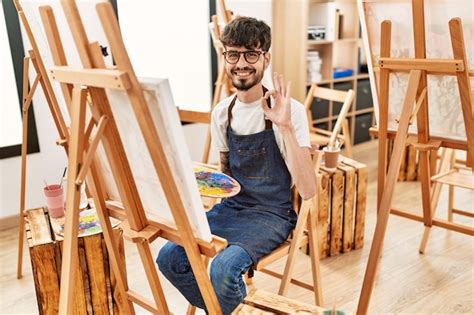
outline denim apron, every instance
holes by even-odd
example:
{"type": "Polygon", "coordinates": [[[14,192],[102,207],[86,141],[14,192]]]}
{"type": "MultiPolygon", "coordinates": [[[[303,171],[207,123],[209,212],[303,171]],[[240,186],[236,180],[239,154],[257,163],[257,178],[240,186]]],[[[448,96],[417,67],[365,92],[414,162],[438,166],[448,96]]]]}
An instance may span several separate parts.
{"type": "MultiPolygon", "coordinates": [[[[297,216],[292,208],[291,195],[291,177],[276,141],[271,120],[265,120],[265,130],[251,135],[237,135],[233,133],[231,126],[232,112],[237,96],[235,96],[228,109],[227,139],[229,148],[229,162],[232,175],[241,185],[240,193],[217,204],[207,214],[212,234],[226,238],[229,244],[240,246],[245,249],[255,263],[263,256],[269,253],[288,238],[289,233],[294,229],[297,216]]],[[[263,88],[265,95],[267,89],[263,88]]],[[[269,99],[267,104],[271,106],[269,99]]]]}

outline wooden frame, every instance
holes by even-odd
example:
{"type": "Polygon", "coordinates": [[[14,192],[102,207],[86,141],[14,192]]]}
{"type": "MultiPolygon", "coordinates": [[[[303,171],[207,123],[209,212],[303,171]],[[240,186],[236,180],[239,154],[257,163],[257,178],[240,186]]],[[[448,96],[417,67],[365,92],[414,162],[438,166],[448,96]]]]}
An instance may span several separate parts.
{"type": "Polygon", "coordinates": [[[461,22],[460,18],[454,18],[449,21],[449,26],[454,60],[434,60],[426,58],[424,4],[424,0],[412,0],[415,59],[409,59],[405,61],[390,58],[391,36],[391,22],[386,20],[381,24],[379,69],[380,73],[379,88],[379,124],[378,128],[379,144],[378,191],[377,201],[378,215],[375,231],[357,310],[357,314],[367,314],[370,298],[374,285],[377,268],[390,213],[398,214],[408,218],[423,222],[426,227],[438,226],[474,236],[474,228],[464,227],[445,221],[433,219],[433,206],[436,193],[431,196],[430,154],[436,154],[436,150],[443,144],[456,145],[456,141],[449,139],[435,140],[430,137],[428,114],[428,100],[426,96],[427,87],[427,75],[433,72],[456,76],[466,132],[467,162],[471,167],[474,156],[474,118],[472,114],[473,106],[469,76],[469,72],[461,22]],[[403,150],[408,142],[408,129],[411,119],[415,114],[417,118],[417,139],[409,141],[420,153],[420,175],[423,209],[423,216],[414,215],[400,210],[391,209],[392,198],[400,167],[403,150]],[[387,172],[388,109],[389,99],[390,74],[399,71],[409,71],[408,85],[399,121],[389,167],[387,172]],[[389,64],[387,68],[380,63],[389,64]]]}
{"type": "Polygon", "coordinates": [[[22,278],[22,273],[24,234],[24,223],[26,180],[27,147],[28,139],[28,110],[38,82],[40,83],[47,103],[60,138],[61,144],[68,154],[68,146],[67,141],[69,134],[57,100],[41,56],[39,52],[38,46],[34,37],[27,19],[18,0],[14,0],[14,4],[26,33],[32,49],[29,51],[29,55],[24,58],[23,81],[23,97],[22,120],[23,124],[22,141],[21,167],[20,184],[20,202],[19,225],[18,259],[17,264],[17,279],[22,278]],[[29,62],[31,62],[36,73],[35,80],[30,90],[28,89],[29,62]]]}
{"type": "MultiPolygon", "coordinates": [[[[184,247],[189,259],[208,311],[212,313],[220,313],[220,308],[202,259],[201,255],[213,256],[227,245],[225,240],[215,237],[210,241],[199,240],[194,236],[181,199],[178,193],[177,185],[166,159],[161,142],[147,109],[143,91],[137,79],[122,40],[117,20],[111,4],[107,2],[97,3],[96,9],[116,63],[115,69],[106,69],[99,45],[88,40],[77,5],[74,0],[62,0],[61,4],[72,34],[82,65],[81,76],[73,79],[75,85],[70,84],[70,76],[66,75],[61,86],[66,100],[70,100],[71,128],[69,137],[60,137],[69,148],[68,185],[66,207],[66,216],[59,312],[61,314],[69,314],[72,310],[72,302],[74,275],[71,271],[77,262],[77,232],[79,193],[79,184],[83,179],[83,174],[87,172],[87,180],[101,224],[111,263],[115,275],[126,313],[134,313],[133,304],[138,304],[152,313],[170,314],[163,293],[149,245],[154,240],[160,237],[166,238],[184,247]],[[130,83],[118,87],[125,89],[143,134],[157,173],[161,181],[176,224],[176,228],[147,219],[124,150],[105,89],[112,84],[97,81],[97,73],[107,78],[119,76],[130,83]],[[120,258],[108,216],[110,215],[126,220],[122,226],[125,237],[136,244],[149,282],[153,297],[152,302],[130,289],[126,280],[124,264],[120,258]],[[101,179],[100,169],[93,157],[99,140],[102,143],[115,177],[123,205],[108,202],[101,179]],[[86,129],[85,115],[87,103],[92,114],[92,119],[86,129]],[[91,143],[88,138],[94,125],[98,129],[91,143]]],[[[60,66],[67,66],[52,7],[42,6],[40,12],[43,24],[48,31],[48,40],[55,65],[60,66]]],[[[72,69],[60,68],[67,75],[72,69]]]]}

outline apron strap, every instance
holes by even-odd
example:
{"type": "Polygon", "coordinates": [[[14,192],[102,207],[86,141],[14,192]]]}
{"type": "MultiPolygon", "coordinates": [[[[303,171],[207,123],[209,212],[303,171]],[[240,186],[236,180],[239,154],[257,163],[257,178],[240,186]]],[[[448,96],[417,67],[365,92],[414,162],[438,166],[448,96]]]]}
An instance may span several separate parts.
{"type": "MultiPolygon", "coordinates": [[[[228,108],[228,127],[232,126],[231,125],[232,115],[232,110],[234,106],[237,99],[237,95],[235,95],[235,96],[232,100],[228,108]]],[[[267,119],[265,119],[265,130],[269,130],[273,129],[273,124],[271,120],[267,119]]],[[[263,95],[268,91],[268,89],[262,85],[263,95]]],[[[267,105],[271,108],[271,102],[269,97],[266,101],[267,101],[267,105]]]]}

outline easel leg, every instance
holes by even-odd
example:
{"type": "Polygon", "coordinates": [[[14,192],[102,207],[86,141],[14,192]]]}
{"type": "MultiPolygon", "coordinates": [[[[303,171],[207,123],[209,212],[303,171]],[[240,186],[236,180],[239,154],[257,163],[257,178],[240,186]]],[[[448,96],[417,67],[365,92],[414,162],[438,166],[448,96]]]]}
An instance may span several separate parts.
{"type": "Polygon", "coordinates": [[[149,283],[153,283],[155,286],[150,286],[155,302],[158,307],[160,314],[169,314],[169,312],[158,275],[154,261],[154,260],[150,251],[150,244],[144,241],[144,242],[136,244],[142,261],[145,268],[146,275],[149,283]]]}
{"type": "Polygon", "coordinates": [[[104,239],[106,243],[108,253],[110,257],[109,261],[111,264],[121,298],[123,303],[120,306],[125,314],[135,314],[133,304],[127,296],[128,286],[126,278],[126,267],[121,258],[116,240],[115,240],[113,231],[106,208],[104,194],[101,189],[102,186],[99,179],[97,171],[93,163],[91,166],[89,179],[87,183],[91,190],[92,195],[94,199],[94,203],[96,210],[103,232],[104,239]]]}
{"type": "MultiPolygon", "coordinates": [[[[21,181],[20,202],[19,221],[18,254],[17,275],[17,279],[22,278],[22,260],[23,256],[24,234],[24,222],[25,200],[26,170],[27,148],[28,114],[28,110],[25,111],[25,107],[23,104],[22,121],[22,135],[21,158],[21,181]]],[[[26,92],[28,88],[28,78],[29,57],[25,57],[23,63],[23,103],[26,98],[26,92]]]]}
{"type": "MultiPolygon", "coordinates": [[[[318,229],[317,225],[318,215],[317,211],[315,211],[316,207],[311,207],[309,215],[309,219],[308,234],[310,251],[311,263],[312,277],[314,290],[315,302],[317,306],[323,306],[323,297],[322,292],[321,277],[319,251],[318,233],[318,229]]],[[[314,204],[318,204],[317,193],[316,196],[313,200],[314,204]]],[[[318,177],[318,188],[320,183],[320,177],[318,177]]]]}
{"type": "Polygon", "coordinates": [[[407,136],[410,117],[416,97],[416,93],[420,80],[421,72],[418,70],[411,70],[409,78],[407,92],[405,97],[401,114],[399,126],[394,143],[393,152],[390,160],[390,164],[382,196],[380,207],[378,210],[377,222],[375,230],[368,262],[365,274],[361,293],[357,310],[357,314],[367,314],[370,298],[375,281],[375,277],[382,248],[388,221],[392,199],[401,163],[403,149],[406,145],[407,136]]]}
{"type": "MultiPolygon", "coordinates": [[[[380,69],[379,94],[379,126],[378,149],[378,169],[377,192],[377,209],[380,209],[381,202],[386,180],[387,156],[387,139],[388,117],[389,87],[390,71],[387,69],[380,69]]],[[[383,21],[381,27],[381,50],[380,57],[390,57],[391,35],[391,22],[387,21],[383,21]]]]}
{"type": "Polygon", "coordinates": [[[23,61],[23,83],[22,116],[22,136],[21,157],[20,200],[19,223],[18,259],[17,268],[17,279],[23,278],[22,277],[23,245],[24,245],[24,223],[25,205],[26,183],[26,167],[27,155],[28,133],[28,113],[32,98],[41,77],[38,73],[36,76],[30,91],[28,86],[29,78],[29,61],[32,59],[28,56],[26,56],[23,61]]]}
{"type": "MultiPolygon", "coordinates": [[[[195,306],[190,304],[188,307],[186,314],[187,315],[194,315],[196,313],[196,309],[197,309],[195,306]]],[[[207,267],[209,262],[209,258],[208,256],[204,256],[203,258],[205,266],[207,267]]]]}
{"type": "MultiPolygon", "coordinates": [[[[449,222],[453,222],[453,217],[454,197],[454,187],[453,185],[449,185],[448,196],[448,220],[449,222]]],[[[454,150],[452,150],[452,152],[450,160],[450,168],[453,169],[455,165],[456,155],[456,151],[454,150]]]]}
{"type": "Polygon", "coordinates": [[[77,236],[78,232],[79,208],[80,198],[80,185],[76,185],[76,178],[80,170],[83,154],[84,140],[83,138],[85,126],[86,100],[87,90],[83,88],[75,87],[73,91],[73,110],[72,115],[69,158],[68,159],[68,174],[65,222],[64,229],[63,254],[62,260],[60,293],[59,314],[64,315],[71,314],[73,310],[75,272],[75,267],[78,263],[78,240],[77,236]]]}
{"type": "MultiPolygon", "coordinates": [[[[436,182],[433,187],[432,196],[431,195],[432,216],[435,215],[438,204],[442,186],[442,183],[436,182]]],[[[445,148],[442,153],[438,173],[442,173],[448,170],[450,158],[452,154],[452,150],[445,148]]],[[[432,227],[425,226],[425,227],[419,250],[420,253],[424,253],[428,239],[432,227]]]]}
{"type": "Polygon", "coordinates": [[[288,289],[292,276],[296,252],[305,228],[309,213],[312,204],[311,200],[303,200],[301,210],[298,215],[299,217],[297,225],[294,230],[293,235],[286,264],[279,290],[278,294],[283,296],[287,294],[288,289]]]}

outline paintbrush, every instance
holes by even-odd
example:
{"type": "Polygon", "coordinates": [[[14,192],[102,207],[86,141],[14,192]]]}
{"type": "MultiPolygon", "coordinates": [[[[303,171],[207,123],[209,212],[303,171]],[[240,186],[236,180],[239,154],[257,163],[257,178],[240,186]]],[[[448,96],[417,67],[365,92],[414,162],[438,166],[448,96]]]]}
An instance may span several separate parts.
{"type": "Polygon", "coordinates": [[[46,181],[47,180],[43,180],[45,185],[45,189],[48,190],[49,190],[48,185],[46,181]]]}
{"type": "Polygon", "coordinates": [[[60,182],[59,186],[60,186],[61,189],[62,187],[62,183],[67,170],[67,165],[64,169],[60,182]]]}

